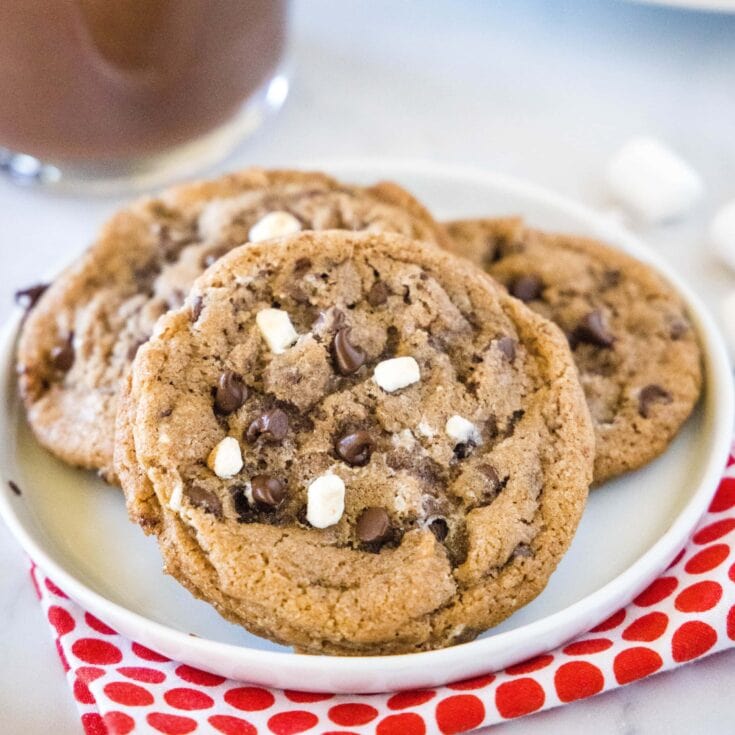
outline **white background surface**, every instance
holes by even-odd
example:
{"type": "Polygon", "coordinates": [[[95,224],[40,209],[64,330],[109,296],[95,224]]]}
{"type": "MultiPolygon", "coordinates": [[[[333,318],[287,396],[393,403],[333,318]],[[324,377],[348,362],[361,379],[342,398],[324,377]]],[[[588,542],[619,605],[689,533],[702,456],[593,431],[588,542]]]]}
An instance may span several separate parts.
{"type": "MultiPolygon", "coordinates": [[[[281,115],[226,164],[287,164],[295,160],[363,156],[406,156],[473,165],[527,178],[596,206],[607,207],[599,176],[609,154],[632,134],[646,133],[661,137],[700,170],[708,189],[707,199],[686,222],[642,233],[687,278],[714,310],[735,280],[707,254],[705,233],[710,216],[720,204],[735,197],[735,17],[701,14],[603,0],[551,0],[410,2],[354,0],[344,3],[298,0],[293,10],[293,91],[281,115]]],[[[732,732],[735,725],[735,653],[727,653],[589,700],[493,729],[509,735],[563,732],[709,734],[732,732]]],[[[3,733],[80,735],[73,701],[27,575],[27,559],[0,528],[0,729],[3,733]]],[[[90,240],[96,228],[120,202],[55,197],[0,184],[0,320],[10,314],[12,293],[62,266],[90,240]]]]}

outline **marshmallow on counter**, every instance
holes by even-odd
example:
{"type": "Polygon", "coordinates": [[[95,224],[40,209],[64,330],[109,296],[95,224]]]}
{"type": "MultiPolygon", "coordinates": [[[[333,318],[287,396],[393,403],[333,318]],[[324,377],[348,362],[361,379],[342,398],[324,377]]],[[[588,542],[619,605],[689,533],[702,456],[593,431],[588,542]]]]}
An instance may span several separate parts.
{"type": "Polygon", "coordinates": [[[734,199],[718,210],[710,225],[709,232],[709,238],[716,254],[729,268],[735,272],[735,200],[734,199]]]}
{"type": "Polygon", "coordinates": [[[258,311],[255,322],[273,354],[281,354],[298,340],[298,335],[294,328],[289,315],[286,311],[270,308],[258,311]]]}
{"type": "Polygon", "coordinates": [[[377,385],[385,391],[390,393],[420,381],[420,369],[418,364],[414,358],[409,356],[403,356],[382,361],[375,366],[374,371],[373,378],[377,385]]]}
{"type": "Polygon", "coordinates": [[[339,476],[331,473],[327,473],[318,477],[309,484],[307,491],[307,511],[306,518],[309,524],[316,528],[323,529],[338,523],[344,512],[345,484],[339,476]]]}
{"type": "Polygon", "coordinates": [[[654,138],[639,137],[630,140],[621,147],[608,163],[606,174],[607,184],[615,198],[640,218],[652,224],[678,218],[687,213],[703,194],[703,183],[697,172],[676,154],[654,138]]]}
{"type": "Polygon", "coordinates": [[[289,212],[283,211],[273,211],[263,217],[250,228],[249,233],[249,242],[254,243],[299,232],[302,228],[301,222],[289,212]]]}

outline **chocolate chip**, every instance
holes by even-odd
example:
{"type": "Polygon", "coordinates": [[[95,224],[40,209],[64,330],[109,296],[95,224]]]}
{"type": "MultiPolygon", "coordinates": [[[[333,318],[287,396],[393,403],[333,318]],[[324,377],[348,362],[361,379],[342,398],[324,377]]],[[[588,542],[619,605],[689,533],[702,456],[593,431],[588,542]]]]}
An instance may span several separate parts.
{"type": "Polygon", "coordinates": [[[675,341],[679,340],[688,330],[689,326],[685,321],[681,320],[676,320],[671,324],[670,329],[670,338],[675,341]]]}
{"type": "Polygon", "coordinates": [[[336,332],[332,345],[332,350],[335,367],[337,371],[342,375],[349,375],[355,373],[365,363],[366,357],[365,351],[350,341],[350,335],[351,329],[347,327],[342,327],[336,332]]]}
{"type": "Polygon", "coordinates": [[[127,357],[130,361],[134,360],[140,347],[148,341],[147,339],[141,339],[143,340],[138,340],[133,343],[129,348],[127,353],[127,357]]]}
{"type": "Polygon", "coordinates": [[[573,347],[582,342],[601,347],[609,348],[614,344],[614,337],[607,329],[604,323],[601,310],[594,310],[583,317],[583,318],[573,331],[571,341],[573,347]]]}
{"type": "Polygon", "coordinates": [[[517,545],[512,554],[512,558],[528,558],[532,556],[533,552],[530,546],[524,543],[521,543],[517,545]]]}
{"type": "Polygon", "coordinates": [[[39,284],[17,291],[14,295],[14,299],[16,303],[27,311],[30,311],[36,304],[45,291],[49,288],[49,284],[39,284]]]}
{"type": "Polygon", "coordinates": [[[381,359],[386,359],[395,356],[400,343],[400,336],[398,330],[395,326],[391,325],[386,329],[386,341],[381,355],[381,359]]]}
{"type": "Polygon", "coordinates": [[[259,437],[263,436],[266,440],[271,441],[279,442],[283,440],[288,432],[289,424],[288,415],[282,410],[277,408],[265,412],[252,422],[249,426],[246,433],[246,437],[249,442],[255,442],[259,437]]]}
{"type": "Polygon", "coordinates": [[[335,443],[335,451],[340,458],[352,466],[363,466],[367,464],[375,447],[375,443],[370,435],[367,431],[361,430],[341,437],[335,443]]]}
{"type": "Polygon", "coordinates": [[[477,468],[486,476],[488,483],[488,489],[492,495],[497,492],[501,485],[501,482],[496,470],[492,465],[484,464],[477,468]]]}
{"type": "Polygon", "coordinates": [[[651,413],[651,406],[656,403],[662,403],[667,404],[671,403],[673,399],[671,393],[659,385],[655,384],[651,384],[644,387],[639,394],[639,412],[642,417],[649,418],[651,413]]]}
{"type": "Polygon", "coordinates": [[[454,448],[454,454],[457,459],[464,459],[468,457],[471,453],[475,446],[475,444],[471,442],[464,442],[457,444],[454,448]]]}
{"type": "Polygon", "coordinates": [[[8,485],[10,489],[15,495],[20,496],[22,495],[22,492],[18,485],[13,481],[8,481],[8,485]]]}
{"type": "Polygon", "coordinates": [[[198,485],[192,485],[184,488],[183,494],[189,501],[194,506],[203,510],[208,513],[212,514],[218,518],[222,518],[222,505],[218,496],[212,491],[198,485]]]}
{"type": "Polygon", "coordinates": [[[270,508],[275,508],[283,501],[286,496],[286,489],[284,484],[277,479],[265,474],[254,476],[251,481],[251,487],[253,500],[258,504],[270,508]]]}
{"type": "Polygon", "coordinates": [[[68,372],[73,365],[75,357],[75,352],[73,344],[73,333],[70,333],[66,340],[56,345],[51,351],[50,356],[53,367],[61,372],[68,372]]]}
{"type": "Polygon", "coordinates": [[[540,278],[532,275],[524,275],[513,280],[509,287],[509,292],[515,297],[524,302],[528,302],[536,299],[540,296],[543,289],[543,283],[540,278]]]}
{"type": "Polygon", "coordinates": [[[300,257],[294,264],[294,272],[298,274],[303,272],[309,269],[312,265],[312,261],[307,257],[300,257]]]}
{"type": "Polygon", "coordinates": [[[615,287],[619,285],[621,281],[621,272],[616,269],[610,269],[605,271],[602,275],[602,284],[603,288],[610,288],[615,287]]]}
{"type": "Polygon", "coordinates": [[[362,512],[357,521],[356,528],[356,532],[359,539],[364,543],[379,543],[384,541],[389,537],[391,530],[389,517],[387,512],[384,508],[376,507],[368,507],[362,512]]]}
{"type": "Polygon", "coordinates": [[[157,258],[152,258],[142,266],[133,271],[133,277],[140,290],[147,290],[151,288],[153,283],[160,273],[161,271],[161,266],[157,258]]]}
{"type": "Polygon", "coordinates": [[[449,529],[447,521],[443,518],[437,517],[428,522],[427,526],[439,542],[443,542],[448,535],[449,529]]]}
{"type": "Polygon", "coordinates": [[[387,285],[382,281],[376,281],[371,287],[367,295],[367,300],[370,306],[375,307],[385,304],[390,294],[390,291],[387,285]]]}
{"type": "Polygon", "coordinates": [[[201,314],[203,307],[203,299],[201,296],[197,296],[193,301],[191,307],[191,318],[192,322],[196,322],[199,318],[201,314]]]}
{"type": "Polygon", "coordinates": [[[516,341],[512,338],[508,336],[502,336],[495,341],[498,348],[505,356],[509,362],[513,362],[516,355],[516,341]]]}
{"type": "Polygon", "coordinates": [[[246,488],[244,485],[236,485],[230,489],[230,492],[235,510],[241,522],[253,522],[256,518],[256,514],[251,508],[247,499],[246,488]]]}
{"type": "Polygon", "coordinates": [[[238,410],[243,404],[247,396],[247,389],[242,380],[240,375],[230,370],[226,370],[220,375],[216,389],[214,405],[217,412],[223,415],[228,415],[238,410]]]}

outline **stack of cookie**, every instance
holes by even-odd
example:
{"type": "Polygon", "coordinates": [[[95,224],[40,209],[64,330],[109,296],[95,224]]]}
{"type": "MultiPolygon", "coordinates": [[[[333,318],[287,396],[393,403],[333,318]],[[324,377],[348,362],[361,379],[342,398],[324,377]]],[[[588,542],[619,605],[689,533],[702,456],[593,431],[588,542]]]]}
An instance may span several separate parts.
{"type": "Polygon", "coordinates": [[[158,539],[166,571],[233,622],[302,651],[354,655],[412,652],[464,642],[503,619],[538,595],[574,537],[590,485],[642,465],[663,451],[695,405],[701,386],[700,351],[682,302],[671,287],[645,265],[595,242],[531,231],[518,219],[452,222],[443,227],[407,192],[394,184],[354,187],[318,173],[250,170],[213,181],[179,187],[126,208],[110,221],[90,250],[35,299],[18,346],[19,383],[34,434],[43,445],[68,463],[94,469],[123,488],[130,518],[158,539]]]}

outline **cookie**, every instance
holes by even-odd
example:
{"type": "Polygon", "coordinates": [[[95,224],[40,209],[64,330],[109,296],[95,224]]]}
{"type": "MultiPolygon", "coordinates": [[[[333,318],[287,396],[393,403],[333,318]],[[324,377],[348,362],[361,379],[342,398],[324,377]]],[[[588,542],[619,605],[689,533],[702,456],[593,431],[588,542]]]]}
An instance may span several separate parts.
{"type": "Polygon", "coordinates": [[[212,181],[184,185],[136,203],[118,213],[103,229],[98,241],[41,296],[25,323],[18,350],[19,382],[31,426],[40,443],[69,463],[99,470],[110,480],[118,386],[138,347],[148,338],[155,322],[162,313],[181,304],[194,279],[223,253],[248,241],[265,239],[301,229],[387,230],[439,244],[447,238],[443,230],[411,195],[390,182],[366,188],[345,185],[321,173],[251,169],[212,181]]]}
{"type": "Polygon", "coordinates": [[[663,452],[690,414],[699,397],[702,384],[701,352],[684,303],[675,290],[651,267],[619,251],[587,238],[545,233],[525,227],[520,218],[461,220],[447,224],[454,241],[453,251],[470,259],[506,286],[510,293],[561,327],[569,339],[595,427],[596,437],[595,483],[599,483],[644,465],[663,452]]]}
{"type": "Polygon", "coordinates": [[[557,327],[510,297],[482,271],[444,251],[391,234],[332,232],[302,234],[232,251],[197,280],[184,306],[162,317],[151,340],[140,349],[123,390],[117,430],[116,464],[132,518],[158,537],[167,571],[226,617],[258,634],[305,651],[346,654],[393,653],[430,649],[469,640],[538,595],[569,545],[585,504],[594,455],[594,433],[566,339],[557,327]]]}

